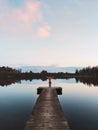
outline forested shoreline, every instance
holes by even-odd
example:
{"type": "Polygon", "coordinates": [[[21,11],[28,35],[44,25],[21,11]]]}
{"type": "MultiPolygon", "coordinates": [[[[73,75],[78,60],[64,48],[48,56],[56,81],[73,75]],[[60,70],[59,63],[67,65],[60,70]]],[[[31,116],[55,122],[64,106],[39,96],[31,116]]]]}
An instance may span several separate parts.
{"type": "Polygon", "coordinates": [[[8,85],[12,83],[19,82],[22,80],[28,80],[33,81],[31,80],[36,79],[47,80],[47,76],[51,76],[55,79],[62,79],[75,78],[77,82],[81,82],[89,84],[93,83],[94,85],[98,85],[98,80],[97,82],[98,74],[98,66],[94,67],[87,67],[80,70],[76,70],[75,73],[62,72],[54,73],[47,72],[46,70],[42,70],[41,72],[37,73],[31,72],[33,71],[26,72],[22,72],[21,69],[14,69],[10,67],[8,67],[2,66],[4,67],[0,67],[0,85],[8,85]]]}

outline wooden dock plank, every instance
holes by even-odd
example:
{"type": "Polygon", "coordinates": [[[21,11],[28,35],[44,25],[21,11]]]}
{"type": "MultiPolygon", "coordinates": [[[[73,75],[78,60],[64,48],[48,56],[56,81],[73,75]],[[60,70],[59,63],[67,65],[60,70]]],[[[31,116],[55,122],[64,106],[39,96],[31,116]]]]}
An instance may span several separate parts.
{"type": "Polygon", "coordinates": [[[33,110],[32,114],[27,122],[25,127],[24,130],[70,130],[67,120],[65,117],[61,107],[60,104],[57,94],[56,89],[54,88],[44,88],[37,100],[37,101],[33,110]]]}

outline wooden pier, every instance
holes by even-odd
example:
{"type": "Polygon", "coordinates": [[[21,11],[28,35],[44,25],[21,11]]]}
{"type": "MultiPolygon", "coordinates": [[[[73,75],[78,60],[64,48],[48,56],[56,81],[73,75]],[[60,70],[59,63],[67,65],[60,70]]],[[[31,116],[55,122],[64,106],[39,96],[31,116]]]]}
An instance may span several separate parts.
{"type": "Polygon", "coordinates": [[[67,120],[65,117],[60,104],[57,94],[57,92],[60,92],[61,91],[59,87],[59,89],[55,88],[39,88],[39,91],[41,91],[41,93],[37,100],[37,101],[33,110],[32,114],[29,118],[25,126],[24,130],[70,130],[67,120]]]}

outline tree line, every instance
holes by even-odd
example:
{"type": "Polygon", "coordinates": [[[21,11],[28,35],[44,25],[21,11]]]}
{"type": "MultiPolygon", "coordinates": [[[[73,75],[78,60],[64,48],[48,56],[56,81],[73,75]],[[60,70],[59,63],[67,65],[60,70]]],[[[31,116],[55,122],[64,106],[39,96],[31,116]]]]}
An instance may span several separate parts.
{"type": "Polygon", "coordinates": [[[96,85],[98,84],[97,77],[98,79],[98,66],[94,67],[87,67],[80,70],[76,70],[75,73],[62,72],[52,73],[48,72],[45,70],[43,70],[39,73],[35,73],[31,71],[27,72],[22,72],[21,69],[17,70],[18,69],[14,69],[10,67],[8,67],[2,66],[4,67],[0,67],[0,86],[2,83],[2,85],[6,84],[5,85],[9,84],[8,85],[12,83],[19,82],[22,80],[29,80],[31,81],[33,79],[38,79],[47,80],[48,75],[49,76],[51,76],[55,79],[62,79],[75,78],[77,82],[81,82],[90,84],[92,83],[96,85]]]}
{"type": "Polygon", "coordinates": [[[80,70],[76,70],[75,75],[76,80],[77,82],[81,82],[90,86],[92,85],[97,86],[98,86],[98,66],[94,66],[96,67],[87,67],[80,70]]]}
{"type": "Polygon", "coordinates": [[[65,73],[61,72],[55,73],[50,73],[45,70],[43,70],[40,72],[35,73],[31,71],[27,72],[22,72],[21,69],[17,70],[18,69],[14,69],[10,67],[8,67],[2,66],[4,67],[0,67],[0,85],[5,86],[3,85],[8,85],[12,83],[19,82],[22,80],[28,80],[32,81],[34,79],[40,79],[44,81],[45,80],[47,80],[47,77],[50,76],[51,76],[55,79],[59,78],[57,79],[61,79],[64,78],[62,79],[67,78],[65,79],[69,78],[72,78],[73,76],[73,74],[65,73]]]}
{"type": "Polygon", "coordinates": [[[76,70],[75,75],[77,75],[78,77],[78,75],[82,76],[93,77],[98,77],[98,66],[94,67],[87,67],[80,70],[76,70]]]}
{"type": "Polygon", "coordinates": [[[61,72],[55,73],[50,73],[45,70],[43,70],[40,72],[35,73],[31,71],[27,72],[22,72],[21,69],[17,70],[18,69],[14,69],[10,67],[6,67],[2,66],[4,67],[0,67],[0,78],[6,78],[11,79],[9,78],[14,79],[28,79],[26,80],[31,79],[41,79],[46,80],[47,78],[47,76],[51,76],[55,78],[68,78],[73,76],[74,75],[70,73],[70,74],[66,72],[66,73],[61,72]]]}

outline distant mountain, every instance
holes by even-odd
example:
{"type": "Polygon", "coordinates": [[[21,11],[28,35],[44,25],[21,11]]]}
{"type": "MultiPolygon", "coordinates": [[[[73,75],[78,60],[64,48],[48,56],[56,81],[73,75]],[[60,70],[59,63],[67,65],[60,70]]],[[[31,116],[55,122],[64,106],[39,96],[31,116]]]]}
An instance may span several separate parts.
{"type": "Polygon", "coordinates": [[[27,72],[31,71],[37,73],[35,72],[40,72],[44,70],[46,70],[48,72],[65,72],[74,73],[76,70],[77,68],[79,70],[83,68],[84,67],[63,67],[49,66],[22,66],[17,68],[22,70],[22,72],[27,72]]]}

